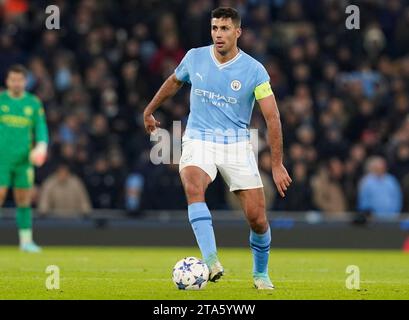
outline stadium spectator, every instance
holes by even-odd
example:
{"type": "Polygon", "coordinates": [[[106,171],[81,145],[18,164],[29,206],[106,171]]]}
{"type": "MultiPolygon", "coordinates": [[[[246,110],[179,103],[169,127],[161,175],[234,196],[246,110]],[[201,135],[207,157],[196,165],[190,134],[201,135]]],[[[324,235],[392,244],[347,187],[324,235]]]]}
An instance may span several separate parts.
{"type": "Polygon", "coordinates": [[[182,59],[185,53],[185,51],[180,47],[178,35],[175,33],[168,32],[163,35],[161,45],[158,50],[153,57],[150,66],[150,70],[153,75],[161,75],[165,72],[169,71],[165,68],[175,68],[182,59]]]}
{"type": "Polygon", "coordinates": [[[344,217],[347,210],[347,201],[343,186],[344,166],[340,159],[336,158],[332,158],[327,162],[321,166],[317,174],[312,177],[311,183],[313,194],[313,200],[316,207],[329,217],[341,218],[344,217]]]}
{"type": "Polygon", "coordinates": [[[150,193],[149,199],[150,201],[150,208],[155,209],[160,209],[164,210],[169,209],[180,210],[184,210],[186,206],[186,198],[184,193],[179,175],[178,166],[177,164],[156,166],[150,175],[147,192],[150,193]],[[160,194],[160,197],[156,196],[160,194]]]}
{"type": "Polygon", "coordinates": [[[403,206],[403,212],[408,213],[409,213],[409,174],[407,174],[407,175],[403,177],[402,182],[403,197],[404,201],[403,206]]]}
{"type": "Polygon", "coordinates": [[[46,179],[41,187],[38,206],[38,210],[41,215],[47,215],[68,218],[82,217],[91,213],[92,208],[88,193],[82,181],[76,176],[72,174],[68,165],[62,162],[54,173],[46,179]]]}
{"type": "Polygon", "coordinates": [[[368,173],[364,176],[360,184],[358,192],[358,210],[361,212],[367,212],[378,218],[386,219],[390,218],[394,218],[398,216],[402,207],[402,194],[401,189],[397,180],[393,175],[387,173],[387,165],[385,159],[379,156],[373,156],[367,160],[367,169],[368,173]]]}
{"type": "Polygon", "coordinates": [[[144,176],[138,173],[133,173],[128,176],[126,180],[125,197],[125,207],[128,213],[132,215],[135,215],[139,213],[141,209],[142,200],[141,199],[144,183],[144,176]]]}
{"type": "Polygon", "coordinates": [[[349,156],[345,163],[345,192],[348,202],[348,208],[353,211],[356,208],[358,187],[359,180],[364,172],[364,164],[367,154],[365,147],[361,144],[357,144],[353,145],[349,151],[349,156]]]}
{"type": "Polygon", "coordinates": [[[409,144],[403,143],[401,143],[396,149],[394,158],[391,162],[392,164],[390,172],[400,181],[402,181],[404,177],[408,174],[409,174],[409,144]]]}
{"type": "Polygon", "coordinates": [[[284,202],[284,209],[287,211],[308,211],[313,208],[312,199],[312,189],[308,177],[308,170],[306,164],[303,162],[298,162],[293,165],[292,170],[292,187],[287,190],[286,200],[284,202]]]}
{"type": "Polygon", "coordinates": [[[95,161],[92,167],[90,173],[86,177],[85,182],[91,198],[93,207],[100,209],[115,209],[117,204],[116,201],[116,192],[115,188],[121,183],[115,179],[116,178],[110,166],[108,159],[104,156],[98,156],[95,161]]]}

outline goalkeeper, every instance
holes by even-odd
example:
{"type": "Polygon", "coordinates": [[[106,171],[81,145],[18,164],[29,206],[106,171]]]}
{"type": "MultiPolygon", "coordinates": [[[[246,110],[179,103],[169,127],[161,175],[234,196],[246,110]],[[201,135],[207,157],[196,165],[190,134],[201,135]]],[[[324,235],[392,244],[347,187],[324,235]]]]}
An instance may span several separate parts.
{"type": "Polygon", "coordinates": [[[44,164],[47,154],[48,132],[42,105],[39,99],[33,95],[25,91],[27,72],[22,65],[12,65],[7,73],[6,80],[7,90],[0,93],[0,208],[3,204],[9,187],[13,188],[14,199],[17,207],[16,220],[19,234],[20,250],[28,252],[40,252],[41,248],[33,242],[32,233],[32,212],[31,205],[34,176],[33,165],[40,166],[44,164]]]}

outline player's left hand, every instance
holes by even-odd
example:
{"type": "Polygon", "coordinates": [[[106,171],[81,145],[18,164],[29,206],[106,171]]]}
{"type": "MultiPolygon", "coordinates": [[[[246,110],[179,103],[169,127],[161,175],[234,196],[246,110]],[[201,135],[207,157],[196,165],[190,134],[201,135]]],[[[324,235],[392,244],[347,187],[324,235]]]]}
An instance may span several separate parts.
{"type": "Polygon", "coordinates": [[[277,188],[278,191],[281,196],[281,197],[285,197],[285,192],[291,183],[292,181],[286,169],[283,164],[279,164],[281,165],[273,166],[272,171],[273,179],[277,188]]]}
{"type": "Polygon", "coordinates": [[[35,147],[31,150],[30,155],[30,160],[34,165],[38,167],[42,166],[45,162],[47,157],[47,145],[46,143],[38,142],[35,147]]]}

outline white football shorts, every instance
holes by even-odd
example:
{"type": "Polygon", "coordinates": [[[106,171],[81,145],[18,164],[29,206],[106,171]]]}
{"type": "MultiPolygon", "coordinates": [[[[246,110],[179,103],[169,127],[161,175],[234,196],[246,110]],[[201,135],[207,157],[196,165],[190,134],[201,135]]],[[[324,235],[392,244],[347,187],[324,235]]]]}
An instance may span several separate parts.
{"type": "Polygon", "coordinates": [[[213,182],[216,177],[218,169],[224,180],[229,187],[230,191],[251,189],[263,187],[260,175],[251,143],[247,141],[225,144],[208,141],[193,139],[183,139],[182,146],[182,153],[179,165],[179,172],[184,168],[188,166],[196,166],[200,168],[208,174],[213,182]]]}

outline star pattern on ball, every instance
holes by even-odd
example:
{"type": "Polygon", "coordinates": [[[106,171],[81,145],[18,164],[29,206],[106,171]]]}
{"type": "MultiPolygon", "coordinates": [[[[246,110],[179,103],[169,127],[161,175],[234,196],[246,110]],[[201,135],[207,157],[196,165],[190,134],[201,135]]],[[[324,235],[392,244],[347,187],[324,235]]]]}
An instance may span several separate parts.
{"type": "Polygon", "coordinates": [[[184,260],[183,265],[178,269],[181,270],[191,271],[190,267],[191,267],[193,263],[186,263],[184,260]]]}
{"type": "Polygon", "coordinates": [[[176,283],[177,286],[179,290],[185,290],[186,286],[185,283],[184,285],[181,279],[180,281],[176,283]]]}
{"type": "Polygon", "coordinates": [[[195,278],[195,282],[192,284],[193,286],[196,285],[200,288],[205,281],[206,283],[206,280],[201,276],[194,276],[195,278]]]}

